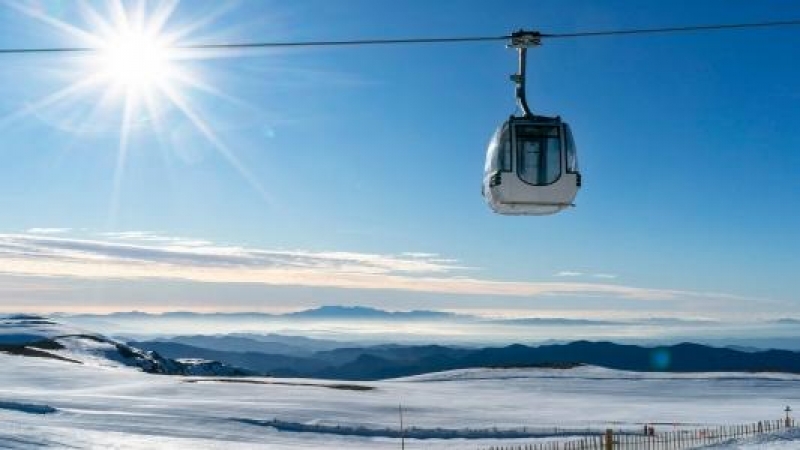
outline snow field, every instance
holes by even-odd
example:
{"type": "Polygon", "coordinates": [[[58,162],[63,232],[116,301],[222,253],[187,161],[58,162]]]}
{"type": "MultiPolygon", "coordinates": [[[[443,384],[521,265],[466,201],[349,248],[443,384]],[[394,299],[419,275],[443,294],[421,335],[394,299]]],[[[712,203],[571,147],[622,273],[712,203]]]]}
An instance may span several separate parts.
{"type": "MultiPolygon", "coordinates": [[[[72,364],[61,361],[0,354],[0,401],[54,407],[58,412],[42,415],[0,408],[0,444],[24,449],[39,444],[24,441],[32,439],[45,446],[95,448],[118,442],[117,448],[328,448],[377,449],[397,447],[397,439],[286,432],[233,419],[264,421],[275,419],[299,424],[383,428],[398,428],[398,405],[402,403],[406,426],[433,429],[551,427],[588,428],[640,428],[643,422],[710,426],[779,418],[785,404],[800,404],[800,376],[769,374],[640,374],[587,367],[565,370],[545,369],[473,370],[449,372],[378,382],[352,383],[376,388],[368,391],[345,390],[304,384],[342,384],[338,381],[292,379],[279,381],[287,384],[260,384],[225,382],[186,382],[195,378],[146,374],[129,367],[72,364]]],[[[478,448],[505,443],[499,439],[455,440],[411,440],[406,448],[435,449],[478,448]]]]}

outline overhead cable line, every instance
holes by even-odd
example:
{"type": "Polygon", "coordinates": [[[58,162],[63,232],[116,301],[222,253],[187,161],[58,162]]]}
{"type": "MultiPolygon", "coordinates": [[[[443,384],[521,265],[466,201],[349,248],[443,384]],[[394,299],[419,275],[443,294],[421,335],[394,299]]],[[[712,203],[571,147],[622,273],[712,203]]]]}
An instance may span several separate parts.
{"type": "Polygon", "coordinates": [[[682,26],[659,28],[627,29],[619,30],[591,31],[567,33],[543,34],[542,37],[551,38],[571,38],[594,37],[610,36],[633,35],[676,33],[689,32],[712,31],[763,28],[770,28],[794,26],[800,26],[800,19],[765,22],[726,24],[682,26]]]}
{"type": "MultiPolygon", "coordinates": [[[[177,45],[170,48],[178,50],[225,50],[271,48],[304,47],[364,46],[377,45],[430,44],[449,44],[497,41],[509,41],[514,35],[496,36],[431,37],[425,38],[373,39],[342,40],[292,41],[229,43],[217,43],[177,45]]],[[[583,31],[567,33],[545,33],[531,32],[542,39],[550,39],[640,35],[749,29],[800,26],[800,19],[793,20],[741,23],[681,26],[658,28],[583,31]]],[[[0,48],[0,54],[71,53],[88,53],[102,51],[102,47],[44,47],[42,48],[0,48]]]]}

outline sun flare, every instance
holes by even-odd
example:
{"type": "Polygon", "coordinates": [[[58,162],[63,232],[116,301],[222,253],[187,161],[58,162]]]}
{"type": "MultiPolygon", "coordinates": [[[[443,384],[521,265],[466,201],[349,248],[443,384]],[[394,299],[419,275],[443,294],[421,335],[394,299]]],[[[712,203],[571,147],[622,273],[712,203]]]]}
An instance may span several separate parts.
{"type": "Polygon", "coordinates": [[[168,82],[175,74],[176,70],[170,48],[163,38],[149,33],[129,31],[110,37],[103,49],[99,60],[100,70],[105,78],[111,83],[119,87],[129,90],[148,90],[168,82]]]}

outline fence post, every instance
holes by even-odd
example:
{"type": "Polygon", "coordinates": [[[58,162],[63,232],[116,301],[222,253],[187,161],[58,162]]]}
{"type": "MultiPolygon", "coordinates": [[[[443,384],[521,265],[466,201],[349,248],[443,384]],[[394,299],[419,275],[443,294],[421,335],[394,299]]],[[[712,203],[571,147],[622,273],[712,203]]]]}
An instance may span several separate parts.
{"type": "Polygon", "coordinates": [[[606,428],[605,437],[605,441],[604,450],[614,450],[613,436],[613,432],[611,428],[607,429],[606,428]]]}

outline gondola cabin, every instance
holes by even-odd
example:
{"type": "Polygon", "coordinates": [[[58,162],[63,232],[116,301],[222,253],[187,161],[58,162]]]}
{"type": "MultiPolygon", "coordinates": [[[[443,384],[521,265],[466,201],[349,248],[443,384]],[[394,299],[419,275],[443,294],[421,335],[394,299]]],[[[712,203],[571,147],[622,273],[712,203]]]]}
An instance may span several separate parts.
{"type": "Polygon", "coordinates": [[[542,215],[553,214],[571,206],[581,185],[581,176],[578,170],[576,149],[569,126],[559,118],[531,115],[523,117],[510,117],[495,133],[488,147],[483,184],[484,197],[493,211],[500,214],[517,215],[542,215]]]}

